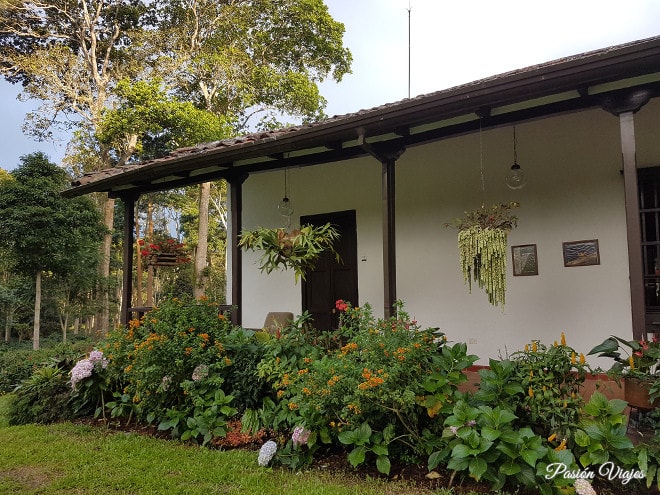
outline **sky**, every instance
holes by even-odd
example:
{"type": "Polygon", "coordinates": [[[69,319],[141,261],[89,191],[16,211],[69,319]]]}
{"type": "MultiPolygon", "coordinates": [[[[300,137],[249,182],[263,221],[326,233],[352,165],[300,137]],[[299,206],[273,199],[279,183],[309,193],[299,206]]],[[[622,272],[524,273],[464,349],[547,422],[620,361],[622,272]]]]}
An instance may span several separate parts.
{"type": "MultiPolygon", "coordinates": [[[[346,114],[400,100],[412,96],[437,91],[498,74],[601,48],[660,35],[660,0],[558,0],[542,2],[538,0],[325,0],[331,15],[346,26],[344,43],[353,54],[352,73],[344,76],[342,82],[326,81],[321,84],[321,92],[328,102],[326,112],[329,116],[346,114]],[[409,84],[409,33],[410,37],[410,89],[409,84]]],[[[0,168],[11,169],[18,165],[20,156],[41,150],[57,163],[64,156],[68,135],[58,135],[56,143],[37,143],[20,131],[26,114],[37,106],[34,102],[17,101],[18,88],[0,80],[0,168]]]]}

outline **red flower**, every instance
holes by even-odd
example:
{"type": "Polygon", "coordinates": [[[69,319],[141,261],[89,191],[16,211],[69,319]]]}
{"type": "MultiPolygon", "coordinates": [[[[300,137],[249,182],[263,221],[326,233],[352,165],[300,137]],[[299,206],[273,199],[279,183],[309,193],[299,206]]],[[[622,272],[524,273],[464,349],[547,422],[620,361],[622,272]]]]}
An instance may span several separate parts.
{"type": "Polygon", "coordinates": [[[346,311],[348,308],[348,304],[341,299],[336,301],[336,309],[340,311],[346,311]]]}
{"type": "Polygon", "coordinates": [[[146,243],[145,242],[143,239],[139,239],[138,241],[138,245],[141,246],[142,246],[146,243]]]}

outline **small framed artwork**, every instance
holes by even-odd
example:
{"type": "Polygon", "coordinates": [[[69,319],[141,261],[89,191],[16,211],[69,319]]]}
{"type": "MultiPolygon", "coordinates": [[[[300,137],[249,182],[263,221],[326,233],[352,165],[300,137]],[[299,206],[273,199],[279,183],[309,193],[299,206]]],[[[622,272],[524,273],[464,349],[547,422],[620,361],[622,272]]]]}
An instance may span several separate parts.
{"type": "Polygon", "coordinates": [[[524,245],[511,246],[512,256],[513,276],[527,276],[538,275],[538,267],[537,248],[536,244],[528,244],[524,245]]]}
{"type": "Polygon", "coordinates": [[[563,242],[563,249],[564,267],[570,267],[596,265],[600,265],[600,260],[598,240],[587,240],[579,241],[563,242]]]}

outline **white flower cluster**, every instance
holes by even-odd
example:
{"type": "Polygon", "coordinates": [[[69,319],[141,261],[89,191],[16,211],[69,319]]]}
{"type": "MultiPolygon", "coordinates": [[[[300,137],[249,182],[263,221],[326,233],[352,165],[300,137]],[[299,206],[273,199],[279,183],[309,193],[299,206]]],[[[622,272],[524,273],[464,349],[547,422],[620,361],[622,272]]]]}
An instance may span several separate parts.
{"type": "Polygon", "coordinates": [[[93,362],[88,359],[85,359],[78,361],[71,371],[71,382],[72,388],[75,388],[76,384],[80,381],[91,376],[95,366],[93,362]]]}
{"type": "Polygon", "coordinates": [[[75,388],[76,384],[82,380],[91,376],[98,362],[101,368],[106,368],[109,362],[109,360],[105,358],[102,351],[95,350],[90,352],[89,357],[78,361],[71,371],[71,384],[72,388],[75,388]]]}
{"type": "Polygon", "coordinates": [[[276,441],[270,440],[263,444],[259,452],[258,459],[258,464],[263,467],[267,466],[270,462],[274,456],[277,450],[277,446],[276,441]]]}
{"type": "Polygon", "coordinates": [[[161,381],[161,388],[163,391],[167,391],[169,388],[172,381],[172,377],[168,375],[164,375],[161,381]]]}
{"type": "Polygon", "coordinates": [[[90,352],[88,359],[90,361],[93,363],[100,363],[102,367],[104,369],[108,366],[109,360],[105,358],[102,351],[98,350],[94,350],[90,352]]]}
{"type": "Polygon", "coordinates": [[[574,484],[575,492],[579,495],[597,495],[597,493],[587,479],[577,479],[574,484]]]}
{"type": "Polygon", "coordinates": [[[197,382],[207,377],[209,372],[209,370],[208,366],[204,364],[199,364],[193,371],[192,376],[192,380],[197,382]]]}

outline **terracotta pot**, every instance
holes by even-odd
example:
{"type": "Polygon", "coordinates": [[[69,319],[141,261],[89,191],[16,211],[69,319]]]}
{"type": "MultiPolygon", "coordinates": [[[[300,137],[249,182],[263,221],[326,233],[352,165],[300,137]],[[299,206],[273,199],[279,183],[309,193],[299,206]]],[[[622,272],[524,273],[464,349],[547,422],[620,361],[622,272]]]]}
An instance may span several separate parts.
{"type": "Polygon", "coordinates": [[[624,398],[632,408],[649,410],[660,406],[660,400],[655,400],[652,404],[649,398],[649,394],[650,382],[636,378],[624,378],[624,398]]]}

